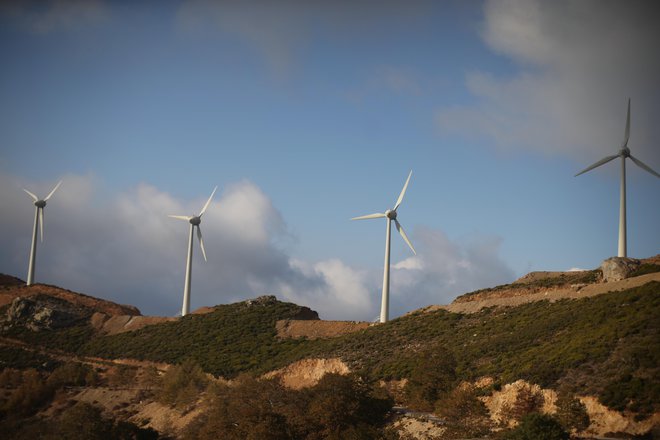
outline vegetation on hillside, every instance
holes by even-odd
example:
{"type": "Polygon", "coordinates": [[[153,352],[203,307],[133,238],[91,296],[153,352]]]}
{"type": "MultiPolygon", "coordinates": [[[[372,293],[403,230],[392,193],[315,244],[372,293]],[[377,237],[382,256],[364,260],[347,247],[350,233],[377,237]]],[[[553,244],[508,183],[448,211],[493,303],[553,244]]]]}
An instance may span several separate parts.
{"type": "Polygon", "coordinates": [[[245,375],[240,376],[233,386],[217,385],[210,390],[212,402],[208,411],[204,413],[188,428],[185,438],[200,440],[221,438],[229,440],[242,440],[246,439],[273,440],[295,439],[308,440],[337,439],[384,439],[386,434],[382,430],[386,415],[392,406],[392,401],[379,390],[356,377],[329,374],[324,376],[316,386],[300,390],[285,389],[277,380],[261,380],[245,375]]]}
{"type": "MultiPolygon", "coordinates": [[[[111,358],[132,358],[177,364],[192,358],[205,372],[229,378],[245,373],[259,374],[287,365],[304,357],[340,357],[360,376],[368,380],[414,378],[428,353],[433,351],[451,361],[455,381],[472,380],[484,376],[494,376],[496,385],[523,379],[548,387],[566,389],[570,394],[581,393],[597,395],[603,403],[614,409],[635,411],[641,418],[658,409],[660,398],[660,341],[658,337],[660,309],[660,282],[652,282],[640,287],[578,300],[563,300],[553,303],[541,301],[510,308],[493,308],[469,315],[452,313],[442,310],[419,312],[345,336],[323,340],[279,340],[275,330],[275,321],[296,316],[301,307],[273,300],[267,304],[246,302],[216,307],[213,312],[202,315],[189,315],[177,321],[149,326],[137,331],[110,336],[95,336],[90,327],[77,327],[49,332],[34,333],[27,330],[9,330],[12,336],[29,342],[76,353],[111,358]]],[[[417,394],[445,392],[451,388],[444,385],[433,391],[423,389],[427,384],[421,384],[417,394]]],[[[426,405],[434,405],[433,398],[426,405]]]]}
{"type": "Polygon", "coordinates": [[[170,363],[181,363],[186,359],[194,359],[204,370],[217,376],[233,377],[242,372],[263,373],[287,364],[293,359],[299,358],[300,348],[304,345],[304,341],[288,340],[279,340],[276,334],[275,325],[278,320],[294,318],[302,308],[292,303],[273,301],[266,304],[246,302],[217,306],[213,312],[201,315],[188,315],[179,320],[146,327],[136,331],[92,339],[80,349],[79,353],[110,358],[124,357],[170,363]]]}
{"type": "Polygon", "coordinates": [[[596,282],[601,277],[602,273],[599,268],[594,270],[569,272],[562,273],[557,276],[546,277],[531,281],[523,282],[518,282],[511,284],[500,285],[488,288],[481,289],[463,294],[456,299],[457,302],[468,300],[477,295],[481,294],[513,289],[528,289],[562,287],[577,284],[587,284],[596,282]]]}

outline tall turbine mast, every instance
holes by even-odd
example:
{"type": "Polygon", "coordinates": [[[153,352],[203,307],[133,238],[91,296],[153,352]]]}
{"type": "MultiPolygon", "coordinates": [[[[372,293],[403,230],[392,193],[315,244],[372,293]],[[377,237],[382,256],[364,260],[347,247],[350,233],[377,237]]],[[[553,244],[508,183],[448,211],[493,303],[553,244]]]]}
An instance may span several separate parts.
{"type": "Polygon", "coordinates": [[[44,209],[47,203],[47,202],[59,187],[63,181],[59,181],[51,191],[44,199],[40,199],[33,193],[25,189],[23,189],[33,200],[35,207],[35,214],[32,238],[28,269],[28,273],[26,285],[31,286],[34,282],[34,278],[37,242],[37,229],[40,229],[40,234],[41,242],[43,242],[44,209]]]}
{"type": "Polygon", "coordinates": [[[168,215],[169,217],[187,221],[190,223],[185,276],[183,301],[181,315],[184,316],[190,313],[191,274],[193,250],[193,238],[196,227],[197,236],[205,262],[207,260],[200,227],[201,222],[201,218],[207,209],[217,189],[217,185],[198,215],[194,216],[168,215]]]}
{"type": "Polygon", "coordinates": [[[638,159],[632,156],[628,147],[628,142],[630,135],[630,98],[628,104],[626,124],[624,139],[621,145],[621,148],[618,153],[604,158],[575,175],[578,176],[600,166],[617,158],[621,158],[620,202],[619,219],[618,253],[618,257],[627,257],[627,236],[626,213],[626,164],[625,162],[627,158],[631,159],[636,165],[648,172],[660,178],[659,174],[638,159]]]}
{"type": "Polygon", "coordinates": [[[350,220],[358,220],[378,218],[386,218],[386,237],[384,267],[382,293],[381,305],[380,322],[383,323],[387,322],[389,318],[389,294],[390,262],[390,250],[391,228],[391,222],[394,221],[397,230],[415,255],[416,252],[402,227],[397,219],[397,210],[402,202],[412,174],[411,170],[393,209],[385,211],[385,213],[377,213],[353,218],[350,220]]]}

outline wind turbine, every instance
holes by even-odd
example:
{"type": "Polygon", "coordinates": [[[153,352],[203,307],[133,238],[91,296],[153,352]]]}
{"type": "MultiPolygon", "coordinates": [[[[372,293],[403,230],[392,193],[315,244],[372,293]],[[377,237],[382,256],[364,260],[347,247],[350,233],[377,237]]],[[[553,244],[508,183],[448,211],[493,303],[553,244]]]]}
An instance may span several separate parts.
{"type": "Polygon", "coordinates": [[[40,228],[40,232],[41,242],[43,242],[43,233],[44,211],[47,202],[59,187],[63,181],[59,181],[51,191],[44,199],[40,199],[34,194],[26,189],[22,189],[33,199],[33,202],[36,208],[35,211],[34,225],[32,239],[29,263],[27,280],[26,284],[29,286],[34,283],[34,275],[36,254],[37,238],[37,229],[40,228]]]}
{"type": "Polygon", "coordinates": [[[575,175],[576,177],[615,159],[621,157],[621,163],[620,200],[619,226],[618,257],[627,257],[627,238],[626,215],[626,171],[625,162],[626,158],[630,158],[636,165],[648,172],[660,178],[659,174],[638,159],[632,156],[628,147],[628,142],[630,134],[630,98],[628,104],[626,125],[624,139],[622,143],[621,148],[617,154],[610,156],[604,158],[575,175]]]}
{"type": "Polygon", "coordinates": [[[380,317],[380,322],[384,323],[388,321],[389,313],[389,284],[390,262],[390,251],[391,221],[393,220],[399,233],[416,256],[416,252],[402,227],[397,219],[397,210],[402,202],[412,174],[411,170],[395,205],[391,210],[389,209],[383,213],[377,213],[353,218],[350,220],[358,220],[378,218],[387,218],[386,240],[382,294],[381,312],[380,317]]]}
{"type": "Polygon", "coordinates": [[[204,260],[207,261],[200,226],[202,216],[207,209],[217,189],[216,185],[211,195],[197,216],[191,216],[169,215],[172,218],[189,221],[190,225],[189,240],[188,245],[184,291],[183,303],[181,313],[182,316],[189,314],[191,281],[191,272],[193,249],[193,238],[195,227],[197,232],[197,235],[204,260]]]}

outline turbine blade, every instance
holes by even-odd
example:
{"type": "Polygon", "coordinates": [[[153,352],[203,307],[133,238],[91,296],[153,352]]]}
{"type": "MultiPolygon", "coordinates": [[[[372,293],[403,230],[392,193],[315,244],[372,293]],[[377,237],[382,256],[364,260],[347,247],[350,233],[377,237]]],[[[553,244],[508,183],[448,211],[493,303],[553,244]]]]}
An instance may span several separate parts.
{"type": "Polygon", "coordinates": [[[34,194],[26,189],[23,189],[27,194],[31,196],[35,202],[38,201],[38,197],[34,194]]]}
{"type": "Polygon", "coordinates": [[[574,176],[576,177],[587,172],[604,164],[619,157],[619,155],[613,155],[605,158],[588,167],[577,174],[574,176]]]}
{"type": "Polygon", "coordinates": [[[412,251],[415,256],[416,252],[413,246],[407,236],[404,230],[396,218],[395,220],[395,224],[398,231],[402,237],[408,245],[412,251]]]}
{"type": "Polygon", "coordinates": [[[43,234],[44,222],[44,210],[43,208],[39,208],[39,218],[40,228],[41,238],[41,242],[43,242],[43,238],[44,232],[43,234]]]}
{"type": "Polygon", "coordinates": [[[629,156],[632,161],[641,168],[650,173],[660,178],[660,174],[659,174],[652,169],[650,167],[631,155],[632,156],[629,156]]]}
{"type": "Polygon", "coordinates": [[[61,185],[62,181],[60,180],[50,193],[45,197],[44,201],[48,201],[49,199],[55,192],[59,187],[61,185]]]}
{"type": "Polygon", "coordinates": [[[406,181],[402,190],[393,209],[395,212],[402,202],[410,180],[412,174],[412,170],[411,170],[406,181]]]}
{"type": "Polygon", "coordinates": [[[169,215],[167,216],[173,218],[177,219],[184,220],[188,221],[192,219],[192,216],[188,216],[174,215],[169,215]]]}
{"type": "Polygon", "coordinates": [[[351,218],[351,220],[361,220],[365,219],[382,218],[386,217],[386,214],[382,213],[376,213],[368,215],[367,215],[351,218]]]}
{"type": "Polygon", "coordinates": [[[213,191],[211,195],[202,209],[199,215],[200,218],[203,214],[204,214],[210,203],[218,187],[216,186],[213,191]]]}
{"type": "Polygon", "coordinates": [[[205,262],[207,259],[204,246],[202,236],[201,229],[198,224],[197,227],[197,235],[201,249],[205,262]]]}
{"type": "Polygon", "coordinates": [[[627,116],[625,132],[624,139],[622,143],[622,148],[626,148],[629,139],[630,131],[630,97],[628,100],[627,116]]]}

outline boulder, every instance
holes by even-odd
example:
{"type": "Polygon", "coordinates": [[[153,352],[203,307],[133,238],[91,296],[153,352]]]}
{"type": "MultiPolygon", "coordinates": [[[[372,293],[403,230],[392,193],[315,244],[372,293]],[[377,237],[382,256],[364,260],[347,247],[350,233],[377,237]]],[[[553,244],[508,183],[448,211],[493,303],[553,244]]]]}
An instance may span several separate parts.
{"type": "Polygon", "coordinates": [[[52,298],[16,297],[12,302],[7,310],[4,318],[5,326],[11,327],[16,326],[21,326],[33,331],[50,330],[67,327],[74,325],[78,322],[86,315],[85,311],[78,310],[69,303],[62,300],[56,300],[52,298]]]}
{"type": "Polygon", "coordinates": [[[604,282],[608,282],[619,281],[627,278],[640,266],[640,260],[624,257],[613,257],[603,261],[601,268],[604,282]]]}

